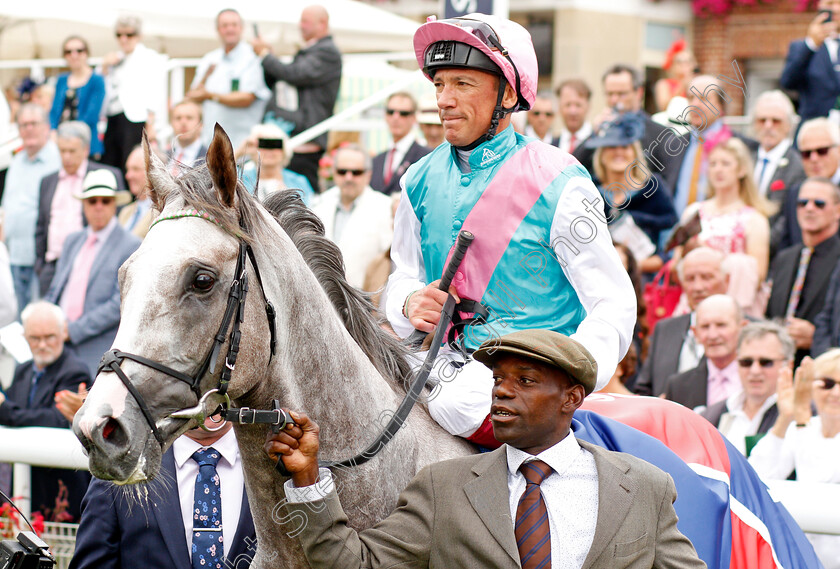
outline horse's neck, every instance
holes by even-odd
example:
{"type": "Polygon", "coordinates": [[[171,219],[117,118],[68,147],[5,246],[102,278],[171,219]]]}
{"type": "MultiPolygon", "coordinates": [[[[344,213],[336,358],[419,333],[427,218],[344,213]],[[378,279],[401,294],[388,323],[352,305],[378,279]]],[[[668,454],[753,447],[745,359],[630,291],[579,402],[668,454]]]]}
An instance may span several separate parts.
{"type": "Polygon", "coordinates": [[[380,374],[346,330],[324,291],[297,252],[279,251],[285,261],[277,281],[267,286],[266,294],[273,298],[277,311],[278,352],[272,361],[264,389],[259,389],[263,398],[280,400],[282,406],[306,413],[321,425],[324,456],[332,459],[331,452],[358,446],[360,437],[367,441],[373,424],[384,412],[396,410],[399,398],[389,384],[380,374]],[[269,286],[277,287],[269,292],[269,286]]]}

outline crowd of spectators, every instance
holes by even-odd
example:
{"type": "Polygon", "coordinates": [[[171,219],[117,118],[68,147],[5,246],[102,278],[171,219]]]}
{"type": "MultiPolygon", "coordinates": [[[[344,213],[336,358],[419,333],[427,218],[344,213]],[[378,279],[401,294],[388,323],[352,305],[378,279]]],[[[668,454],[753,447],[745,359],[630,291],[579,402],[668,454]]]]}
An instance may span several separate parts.
{"type": "MultiPolygon", "coordinates": [[[[733,83],[702,72],[684,41],[668,52],[668,75],[654,86],[658,116],[645,113],[643,75],[631,65],[618,63],[605,69],[599,86],[571,77],[539,95],[521,122],[523,133],[571,153],[590,172],[603,201],[591,209],[593,220],[606,225],[635,286],[640,309],[633,346],[606,389],[668,398],[703,413],[746,455],[755,447],[764,475],[785,478],[793,469],[810,480],[840,483],[840,467],[814,467],[818,438],[837,439],[834,410],[840,395],[840,369],[834,347],[840,345],[840,114],[821,102],[837,96],[826,91],[819,74],[826,49],[837,46],[838,17],[829,23],[821,13],[810,26],[805,39],[792,43],[780,85],[798,94],[799,116],[788,94],[778,90],[751,94],[745,102],[751,126],[742,132],[726,120],[727,103],[741,94],[733,83]],[[656,273],[669,275],[682,291],[679,302],[647,307],[645,300],[663,286],[656,273]],[[606,108],[590,110],[593,89],[600,89],[606,108]],[[809,433],[808,448],[797,448],[800,427],[809,433]],[[818,415],[811,418],[812,399],[818,415]]],[[[395,206],[403,173],[445,141],[434,101],[394,92],[383,104],[390,141],[387,150],[376,155],[360,144],[331,148],[325,133],[289,151],[288,139],[332,116],[341,76],[341,56],[330,35],[328,13],[320,6],[309,6],[300,17],[303,46],[289,63],[274,56],[264,40],[243,41],[243,20],[235,10],[222,10],[216,21],[221,47],[203,57],[186,97],[168,110],[174,136],[169,142],[155,137],[165,106],[164,57],[143,45],[139,19],[123,17],[114,26],[120,49],[95,70],[88,64],[89,46],[83,37],[69,36],[62,45],[68,72],[58,76],[50,104],[30,102],[18,107],[14,116],[23,144],[9,168],[2,197],[4,241],[0,246],[0,287],[14,287],[14,295],[1,294],[0,314],[15,314],[40,296],[56,303],[66,314],[62,337],[93,374],[120,321],[116,269],[139,244],[155,214],[147,193],[140,138],[144,128],[174,176],[202,162],[215,122],[224,126],[236,148],[246,186],[260,199],[277,190],[293,187],[322,219],[328,236],[341,246],[349,282],[378,294],[392,265],[389,260],[395,206]]]]}

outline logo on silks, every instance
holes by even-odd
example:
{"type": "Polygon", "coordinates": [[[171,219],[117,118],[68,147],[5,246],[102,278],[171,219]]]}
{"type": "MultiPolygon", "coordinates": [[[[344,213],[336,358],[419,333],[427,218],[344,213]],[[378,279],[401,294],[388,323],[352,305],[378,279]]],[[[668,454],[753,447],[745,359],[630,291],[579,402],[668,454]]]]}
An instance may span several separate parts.
{"type": "Polygon", "coordinates": [[[572,427],[576,437],[614,451],[625,452],[649,462],[670,474],[675,483],[678,496],[674,506],[679,518],[678,527],[692,542],[700,557],[710,569],[813,569],[823,567],[805,535],[785,508],[772,499],[766,487],[744,457],[704,418],[679,404],[652,397],[616,396],[596,393],[586,398],[582,407],[575,413],[572,427]]]}
{"type": "Polygon", "coordinates": [[[497,159],[498,155],[489,148],[485,148],[482,155],[482,159],[480,165],[482,167],[497,159]]]}

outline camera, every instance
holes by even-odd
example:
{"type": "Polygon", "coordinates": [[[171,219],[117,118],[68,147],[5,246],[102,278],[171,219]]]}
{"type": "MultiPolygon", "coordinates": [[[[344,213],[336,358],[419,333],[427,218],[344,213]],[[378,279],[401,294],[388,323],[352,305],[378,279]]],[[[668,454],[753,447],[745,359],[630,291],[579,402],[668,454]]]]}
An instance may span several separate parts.
{"type": "Polygon", "coordinates": [[[17,541],[11,540],[0,541],[0,569],[52,569],[56,563],[49,550],[49,546],[33,532],[24,531],[18,534],[17,541]]]}

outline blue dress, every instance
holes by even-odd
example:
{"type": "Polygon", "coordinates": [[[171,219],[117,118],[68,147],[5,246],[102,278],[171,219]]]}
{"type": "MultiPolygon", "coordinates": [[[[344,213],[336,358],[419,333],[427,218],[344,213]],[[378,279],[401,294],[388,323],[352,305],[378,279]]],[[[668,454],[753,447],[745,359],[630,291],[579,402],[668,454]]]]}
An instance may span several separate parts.
{"type": "Polygon", "coordinates": [[[78,120],[87,124],[91,130],[91,138],[90,155],[102,155],[104,148],[98,134],[98,123],[106,92],[104,78],[94,72],[85,85],[76,89],[76,104],[74,116],[62,119],[67,93],[69,72],[59,76],[56,84],[55,95],[50,113],[50,123],[52,129],[56,129],[60,123],[66,120],[78,120]]]}

